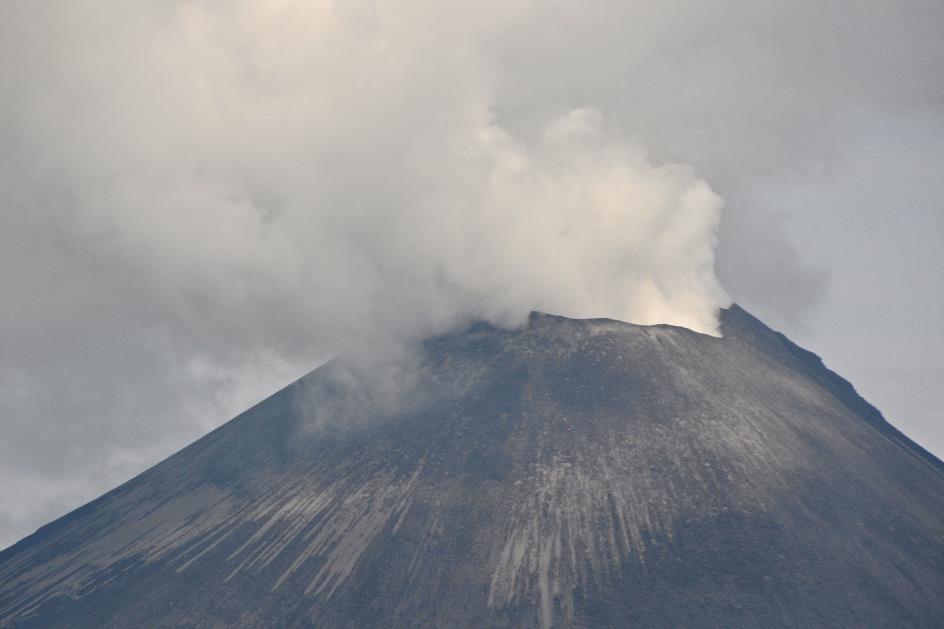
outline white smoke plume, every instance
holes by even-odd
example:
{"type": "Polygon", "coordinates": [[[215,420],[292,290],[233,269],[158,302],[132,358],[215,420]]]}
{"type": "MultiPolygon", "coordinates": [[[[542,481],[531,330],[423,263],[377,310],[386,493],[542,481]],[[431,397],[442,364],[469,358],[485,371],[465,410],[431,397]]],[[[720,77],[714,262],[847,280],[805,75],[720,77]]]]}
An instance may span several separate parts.
{"type": "Polygon", "coordinates": [[[17,478],[0,489],[0,545],[129,477],[338,352],[369,355],[477,318],[514,326],[533,309],[580,317],[606,316],[643,323],[666,322],[716,334],[716,311],[727,300],[715,275],[715,238],[724,284],[780,313],[820,300],[825,285],[765,211],[758,211],[756,185],[782,173],[828,172],[840,147],[849,112],[886,116],[939,116],[944,98],[938,70],[944,63],[939,0],[867,0],[842,6],[808,0],[785,3],[732,0],[629,2],[366,0],[139,0],[0,1],[0,435],[0,478],[17,478]]]}
{"type": "Polygon", "coordinates": [[[531,139],[512,137],[495,117],[494,70],[482,54],[483,42],[518,9],[446,16],[426,2],[388,4],[242,2],[227,10],[196,3],[125,8],[126,27],[75,6],[57,19],[64,44],[44,62],[52,82],[20,77],[12,111],[13,128],[29,131],[16,138],[15,175],[6,181],[33,210],[39,205],[68,239],[133,277],[152,297],[175,306],[170,315],[191,322],[205,316],[225,334],[264,336],[268,326],[288,327],[310,350],[337,353],[376,335],[409,338],[434,333],[463,320],[479,318],[515,325],[535,309],[579,317],[603,316],[642,323],[673,323],[712,334],[724,295],[714,274],[714,246],[721,212],[719,198],[685,166],[650,164],[643,149],[625,142],[591,106],[562,112],[531,139]]]}

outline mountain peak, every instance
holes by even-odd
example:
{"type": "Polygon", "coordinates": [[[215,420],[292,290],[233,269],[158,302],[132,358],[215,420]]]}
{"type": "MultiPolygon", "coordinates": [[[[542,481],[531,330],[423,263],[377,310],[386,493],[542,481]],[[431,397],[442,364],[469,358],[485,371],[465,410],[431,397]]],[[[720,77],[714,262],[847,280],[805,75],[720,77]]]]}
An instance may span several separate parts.
{"type": "Polygon", "coordinates": [[[944,614],[944,541],[944,474],[940,462],[910,442],[819,360],[735,305],[721,313],[721,339],[672,326],[638,326],[605,319],[578,320],[537,313],[518,331],[480,324],[426,341],[412,365],[374,372],[334,360],[136,478],[0,554],[0,623],[23,626],[115,626],[195,626],[586,627],[686,625],[934,626],[944,614]]]}

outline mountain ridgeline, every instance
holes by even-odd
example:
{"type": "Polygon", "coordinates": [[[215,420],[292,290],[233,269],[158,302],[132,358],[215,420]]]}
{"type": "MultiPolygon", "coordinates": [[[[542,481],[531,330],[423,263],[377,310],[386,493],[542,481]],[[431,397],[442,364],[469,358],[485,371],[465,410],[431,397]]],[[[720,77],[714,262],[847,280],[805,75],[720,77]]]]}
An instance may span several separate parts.
{"type": "Polygon", "coordinates": [[[722,312],[721,339],[678,328],[534,315],[521,330],[503,330],[484,324],[424,342],[411,365],[363,371],[337,360],[325,365],[137,477],[0,553],[0,627],[596,627],[729,626],[940,627],[944,621],[944,465],[898,431],[817,358],[735,306],[722,312]]]}

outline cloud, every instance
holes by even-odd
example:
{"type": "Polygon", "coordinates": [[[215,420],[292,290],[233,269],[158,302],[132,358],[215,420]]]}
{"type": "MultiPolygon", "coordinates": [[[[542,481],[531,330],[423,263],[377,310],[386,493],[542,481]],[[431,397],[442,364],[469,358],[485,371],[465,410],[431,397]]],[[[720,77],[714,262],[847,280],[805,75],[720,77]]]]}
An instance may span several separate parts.
{"type": "Polygon", "coordinates": [[[267,4],[247,3],[238,9],[212,11],[199,4],[184,4],[167,16],[134,16],[128,29],[70,14],[60,55],[43,68],[61,80],[24,86],[9,124],[17,137],[14,190],[24,184],[31,212],[43,208],[62,235],[106,264],[121,267],[164,313],[200,335],[255,337],[267,346],[305,345],[307,350],[346,351],[370,329],[381,335],[424,336],[461,320],[482,317],[513,324],[537,308],[578,316],[607,316],[646,323],[669,322],[713,333],[717,307],[725,299],[712,270],[720,201],[687,167],[651,165],[642,150],[620,142],[614,129],[602,134],[603,114],[594,108],[576,108],[548,121],[543,136],[530,144],[510,135],[494,118],[493,74],[475,40],[493,29],[492,20],[458,24],[439,15],[431,28],[426,4],[383,13],[366,5],[290,4],[278,12],[267,4]],[[36,198],[50,187],[58,191],[53,203],[36,198]],[[273,311],[281,325],[272,335],[273,311]],[[59,116],[47,113],[68,103],[59,116]]]}
{"type": "Polygon", "coordinates": [[[766,181],[827,173],[843,150],[839,120],[851,110],[871,109],[902,116],[942,110],[944,83],[929,79],[944,62],[935,3],[863,2],[837,12],[821,3],[689,2],[641,3],[284,1],[102,3],[97,7],[66,1],[0,3],[0,288],[6,306],[0,310],[0,412],[5,417],[0,456],[25,473],[92,478],[76,500],[99,492],[337,352],[371,353],[478,317],[513,326],[533,308],[575,316],[609,316],[646,323],[670,322],[713,333],[716,309],[728,301],[714,266],[735,296],[797,320],[824,294],[824,271],[805,264],[768,210],[752,202],[766,181]]]}

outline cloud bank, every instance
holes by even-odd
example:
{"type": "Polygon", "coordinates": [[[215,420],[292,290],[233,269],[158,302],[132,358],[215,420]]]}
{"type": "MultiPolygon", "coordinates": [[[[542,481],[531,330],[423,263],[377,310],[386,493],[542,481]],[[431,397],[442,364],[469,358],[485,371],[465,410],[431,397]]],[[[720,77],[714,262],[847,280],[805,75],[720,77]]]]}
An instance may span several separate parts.
{"type": "Polygon", "coordinates": [[[0,509],[0,542],[115,484],[337,352],[375,352],[479,317],[512,326],[534,309],[574,316],[608,316],[643,323],[667,322],[714,333],[717,308],[728,300],[717,275],[734,294],[795,320],[822,297],[827,276],[801,259],[769,209],[756,202],[766,181],[828,174],[844,148],[842,119],[849,115],[913,116],[941,112],[944,88],[936,70],[944,65],[938,3],[861,2],[853,6],[743,1],[638,3],[314,1],[30,2],[0,2],[0,322],[1,477],[28,479],[15,487],[36,487],[30,508],[0,509]],[[64,494],[62,478],[83,479],[64,494]]]}
{"type": "Polygon", "coordinates": [[[421,2],[382,9],[365,4],[251,2],[224,11],[190,3],[168,9],[124,9],[129,27],[115,28],[114,18],[80,12],[60,16],[62,46],[37,75],[19,76],[10,121],[14,151],[7,182],[24,215],[44,210],[64,239],[122,272],[155,302],[172,305],[176,325],[214,326],[221,335],[261,336],[267,347],[285,338],[322,352],[336,352],[392,335],[413,339],[475,317],[515,325],[536,309],[580,317],[603,316],[643,323],[674,323],[712,334],[718,306],[725,298],[713,271],[721,201],[687,166],[651,164],[643,149],[621,138],[596,108],[575,108],[548,118],[534,139],[515,138],[495,119],[495,70],[480,48],[504,16],[431,16],[432,5],[421,2]],[[266,336],[276,314],[279,339],[266,336]]]}

